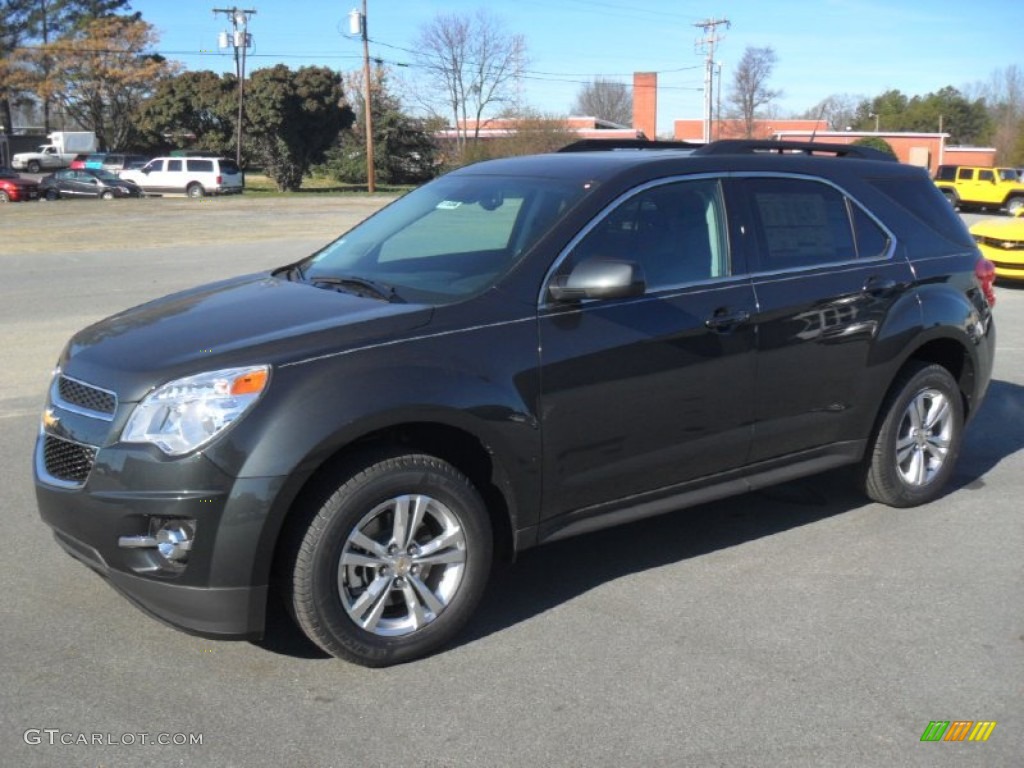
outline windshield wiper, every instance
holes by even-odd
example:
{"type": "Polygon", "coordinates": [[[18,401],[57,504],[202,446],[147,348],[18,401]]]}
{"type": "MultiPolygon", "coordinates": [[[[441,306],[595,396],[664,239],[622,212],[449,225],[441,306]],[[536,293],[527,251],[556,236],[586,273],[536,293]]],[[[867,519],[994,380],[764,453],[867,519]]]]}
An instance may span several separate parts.
{"type": "Polygon", "coordinates": [[[404,301],[397,293],[394,286],[384,283],[356,276],[317,276],[309,278],[310,283],[339,288],[359,296],[366,296],[393,303],[404,303],[404,301]]]}

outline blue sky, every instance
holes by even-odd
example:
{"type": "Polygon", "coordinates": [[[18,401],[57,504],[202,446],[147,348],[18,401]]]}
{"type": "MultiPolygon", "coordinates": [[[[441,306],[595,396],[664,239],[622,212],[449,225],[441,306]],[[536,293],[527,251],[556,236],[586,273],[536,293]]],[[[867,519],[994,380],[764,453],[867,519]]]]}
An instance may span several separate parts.
{"type": "MultiPolygon", "coordinates": [[[[722,63],[723,96],[728,92],[733,70],[747,46],[771,46],[779,58],[769,85],[784,92],[777,104],[781,116],[804,111],[832,93],[871,97],[893,87],[908,95],[923,95],[948,85],[960,88],[989,79],[993,72],[1015,64],[1024,68],[1024,2],[1005,0],[776,0],[694,1],[643,0],[367,0],[372,55],[396,64],[409,63],[419,29],[440,13],[469,14],[484,6],[502,20],[507,30],[526,36],[528,61],[522,87],[523,102],[545,113],[566,114],[583,82],[599,75],[629,83],[633,71],[659,71],[658,133],[671,132],[673,119],[702,116],[703,57],[694,46],[701,33],[693,24],[710,17],[729,19],[731,27],[722,31],[715,58],[722,63]]],[[[325,65],[344,72],[361,67],[362,44],[347,35],[347,15],[357,0],[253,0],[242,7],[257,9],[249,29],[255,40],[247,70],[282,62],[290,66],[325,65]]],[[[215,17],[211,8],[230,4],[197,0],[134,0],[131,5],[160,32],[159,50],[189,69],[235,70],[232,57],[217,51],[217,33],[228,26],[223,16],[215,17]]],[[[416,88],[415,68],[395,68],[410,93],[416,88]]]]}

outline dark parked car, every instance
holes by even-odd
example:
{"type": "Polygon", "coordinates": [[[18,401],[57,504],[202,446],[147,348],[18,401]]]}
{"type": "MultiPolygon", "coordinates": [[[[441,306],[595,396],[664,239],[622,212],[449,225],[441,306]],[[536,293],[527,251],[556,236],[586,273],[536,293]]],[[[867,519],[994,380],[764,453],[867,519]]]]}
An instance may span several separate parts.
{"type": "Polygon", "coordinates": [[[0,168],[0,203],[37,200],[39,196],[39,185],[35,180],[23,178],[15,171],[5,168],[0,168]]]}
{"type": "Polygon", "coordinates": [[[103,575],[145,610],[181,628],[212,636],[257,636],[265,629],[268,589],[279,589],[301,629],[327,653],[379,667],[429,654],[454,638],[481,598],[493,563],[535,545],[849,464],[869,498],[899,508],[937,499],[954,470],[964,430],[984,398],[994,364],[993,269],[925,172],[863,147],[720,141],[704,147],[588,151],[588,143],[558,154],[491,161],[462,168],[411,192],[301,262],[179,293],[116,315],[75,334],[57,362],[34,459],[38,505],[62,547],[103,575]]]}
{"type": "Polygon", "coordinates": [[[55,200],[59,198],[78,198],[93,197],[106,200],[128,197],[141,197],[141,190],[133,183],[119,178],[109,171],[85,168],[80,170],[66,169],[58,171],[43,178],[40,182],[40,193],[48,200],[55,200]]]}

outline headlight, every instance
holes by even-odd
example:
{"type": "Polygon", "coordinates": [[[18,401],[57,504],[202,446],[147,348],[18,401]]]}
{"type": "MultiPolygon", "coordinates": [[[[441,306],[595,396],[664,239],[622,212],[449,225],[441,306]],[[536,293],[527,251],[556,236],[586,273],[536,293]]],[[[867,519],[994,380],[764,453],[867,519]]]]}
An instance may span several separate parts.
{"type": "Polygon", "coordinates": [[[159,387],[144,398],[136,407],[122,433],[122,441],[130,443],[152,443],[168,455],[177,456],[187,453],[207,443],[245,413],[259,398],[269,380],[270,366],[259,366],[212,371],[172,381],[159,387]]]}

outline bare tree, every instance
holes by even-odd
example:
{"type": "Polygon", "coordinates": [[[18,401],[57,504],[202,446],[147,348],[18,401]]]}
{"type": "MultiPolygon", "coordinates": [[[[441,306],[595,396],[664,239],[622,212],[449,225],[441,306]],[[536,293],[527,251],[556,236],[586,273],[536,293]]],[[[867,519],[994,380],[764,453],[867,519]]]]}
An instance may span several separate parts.
{"type": "Polygon", "coordinates": [[[992,72],[980,95],[985,99],[993,126],[992,145],[996,147],[998,160],[1004,163],[1017,162],[1019,158],[1018,150],[1021,135],[1024,130],[1024,72],[1016,65],[1010,65],[1003,69],[992,72]]]}
{"type": "Polygon", "coordinates": [[[437,99],[451,115],[459,136],[459,143],[463,146],[469,133],[478,138],[484,113],[488,108],[511,102],[514,97],[514,82],[525,64],[525,38],[521,35],[507,33],[498,18],[481,9],[475,15],[440,14],[421,29],[416,48],[418,62],[440,95],[437,99]]]}
{"type": "Polygon", "coordinates": [[[865,97],[848,94],[834,94],[827,97],[810,109],[803,113],[800,117],[806,119],[825,120],[829,130],[836,131],[841,131],[854,125],[857,119],[857,106],[865,97]]]}
{"type": "Polygon", "coordinates": [[[598,77],[591,82],[581,86],[572,108],[572,114],[592,116],[626,126],[632,125],[632,95],[626,84],[598,77]]]}
{"type": "Polygon", "coordinates": [[[762,107],[768,106],[775,99],[782,95],[782,91],[769,89],[767,85],[777,59],[774,50],[770,47],[756,48],[748,45],[734,75],[733,84],[728,99],[734,108],[735,116],[743,121],[746,138],[753,138],[755,121],[762,107]]]}

